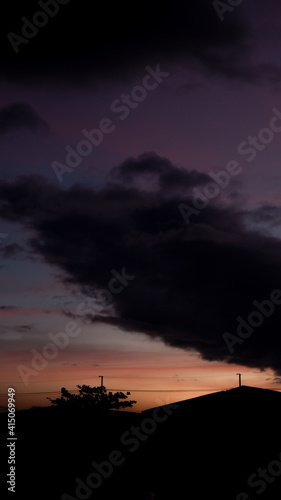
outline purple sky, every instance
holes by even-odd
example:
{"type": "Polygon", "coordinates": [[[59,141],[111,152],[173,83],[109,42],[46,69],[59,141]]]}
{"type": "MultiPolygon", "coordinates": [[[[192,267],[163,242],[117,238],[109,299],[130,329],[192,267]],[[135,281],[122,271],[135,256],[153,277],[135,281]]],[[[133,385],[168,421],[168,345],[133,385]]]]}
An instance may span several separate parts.
{"type": "Polygon", "coordinates": [[[73,387],[82,380],[97,385],[102,370],[111,386],[123,384],[117,372],[111,373],[116,361],[125,381],[134,380],[135,386],[145,388],[206,388],[206,383],[193,386],[189,370],[196,358],[197,381],[216,366],[219,380],[209,390],[225,387],[229,370],[250,372],[252,384],[275,387],[281,373],[280,311],[277,306],[247,340],[230,353],[223,339],[224,331],[236,335],[237,317],[246,318],[254,308],[253,302],[268,299],[273,290],[281,289],[280,172],[281,127],[280,6],[277,0],[267,2],[246,0],[220,20],[211,1],[174,2],[153,7],[146,1],[139,12],[131,11],[128,19],[118,7],[97,7],[94,18],[88,6],[79,6],[72,0],[28,41],[20,44],[16,55],[7,37],[7,33],[21,34],[24,15],[30,20],[39,9],[37,2],[10,7],[2,27],[2,58],[0,78],[0,224],[2,265],[0,344],[4,355],[1,392],[5,393],[7,384],[15,384],[19,392],[58,390],[64,382],[73,387]],[[31,349],[42,349],[48,340],[48,332],[59,332],[71,318],[84,331],[39,374],[24,385],[18,370],[19,362],[31,366],[31,349]],[[75,149],[86,138],[81,131],[97,129],[106,117],[112,129],[73,170],[64,172],[59,181],[52,166],[56,161],[66,166],[66,146],[75,149]],[[179,209],[180,203],[193,208],[195,189],[201,193],[212,180],[211,173],[226,172],[226,167],[232,160],[236,162],[238,175],[230,175],[229,185],[207,202],[206,208],[187,217],[187,225],[179,209]],[[100,293],[123,267],[131,277],[120,293],[113,294],[111,305],[97,303],[100,293]],[[80,317],[76,309],[85,297],[95,302],[95,312],[80,317]],[[159,378],[146,381],[141,368],[149,375],[154,366],[159,368],[159,378]],[[258,141],[252,152],[242,155],[238,148],[252,148],[256,136],[258,141]],[[140,368],[137,381],[130,371],[134,365],[140,368]],[[153,77],[158,66],[163,76],[153,77]],[[65,373],[65,366],[72,366],[72,373],[65,373]],[[123,114],[115,108],[124,105],[123,114]]]}

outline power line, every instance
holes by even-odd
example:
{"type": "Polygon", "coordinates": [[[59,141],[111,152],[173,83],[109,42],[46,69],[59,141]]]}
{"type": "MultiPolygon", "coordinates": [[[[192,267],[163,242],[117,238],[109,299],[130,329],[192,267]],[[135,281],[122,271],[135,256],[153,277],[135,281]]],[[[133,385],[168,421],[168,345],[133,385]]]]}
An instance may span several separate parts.
{"type": "MultiPolygon", "coordinates": [[[[118,391],[127,392],[143,392],[147,393],[152,392],[169,392],[173,393],[184,392],[205,392],[218,391],[218,392],[229,389],[229,387],[224,387],[220,388],[216,387],[214,388],[206,388],[184,389],[124,389],[108,388],[107,391],[111,391],[120,392],[118,391]]],[[[16,392],[15,396],[26,396],[41,395],[48,394],[46,395],[57,394],[61,394],[61,390],[54,391],[49,391],[27,392],[16,392]]],[[[79,392],[79,389],[70,389],[69,392],[79,392]]],[[[7,397],[7,393],[0,393],[0,397],[7,397]]],[[[272,388],[270,390],[281,391],[280,387],[276,388],[272,388]]]]}
{"type": "Polygon", "coordinates": [[[143,392],[189,392],[208,391],[213,389],[134,389],[109,389],[107,390],[114,391],[120,391],[143,392]]]}
{"type": "MultiPolygon", "coordinates": [[[[207,392],[212,390],[216,390],[218,388],[210,389],[212,388],[204,389],[200,388],[196,389],[114,389],[110,388],[106,390],[109,391],[113,391],[120,392],[118,391],[131,392],[207,392]]],[[[61,392],[59,389],[58,391],[54,391],[34,392],[30,393],[26,392],[22,393],[16,393],[15,396],[39,395],[50,394],[60,394],[61,392]]],[[[70,389],[69,392],[78,392],[78,389],[70,389]]],[[[4,397],[8,395],[7,394],[0,394],[0,397],[4,397]]],[[[222,388],[217,390],[223,390],[227,390],[227,388],[222,388]]]]}

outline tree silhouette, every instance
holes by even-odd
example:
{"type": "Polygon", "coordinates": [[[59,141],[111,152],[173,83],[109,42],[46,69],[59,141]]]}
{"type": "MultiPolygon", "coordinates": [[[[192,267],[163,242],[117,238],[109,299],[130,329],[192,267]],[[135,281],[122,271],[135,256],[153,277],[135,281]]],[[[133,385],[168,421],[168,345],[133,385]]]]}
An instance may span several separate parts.
{"type": "Polygon", "coordinates": [[[108,393],[104,386],[95,387],[91,387],[87,385],[76,385],[79,389],[79,395],[72,394],[64,387],[61,388],[61,398],[52,399],[47,397],[53,405],[60,407],[83,408],[94,408],[100,410],[121,409],[134,406],[132,405],[137,402],[132,400],[124,401],[129,397],[122,392],[108,393]]]}

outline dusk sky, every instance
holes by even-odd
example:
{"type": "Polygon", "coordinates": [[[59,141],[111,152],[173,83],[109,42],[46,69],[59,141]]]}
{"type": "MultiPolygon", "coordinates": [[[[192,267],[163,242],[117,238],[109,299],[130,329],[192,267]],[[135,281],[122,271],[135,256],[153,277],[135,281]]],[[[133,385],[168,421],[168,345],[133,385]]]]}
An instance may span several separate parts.
{"type": "Polygon", "coordinates": [[[131,391],[135,411],[237,386],[237,371],[245,385],[281,390],[281,175],[280,171],[281,127],[280,2],[256,0],[213,2],[209,0],[172,1],[163,5],[144,2],[133,8],[116,3],[94,5],[66,0],[56,3],[44,1],[7,5],[8,12],[1,21],[0,119],[0,204],[1,300],[0,304],[1,388],[0,408],[5,409],[7,387],[15,387],[18,409],[48,404],[47,398],[64,386],[70,390],[78,384],[100,385],[100,374],[107,389],[131,391]]]}

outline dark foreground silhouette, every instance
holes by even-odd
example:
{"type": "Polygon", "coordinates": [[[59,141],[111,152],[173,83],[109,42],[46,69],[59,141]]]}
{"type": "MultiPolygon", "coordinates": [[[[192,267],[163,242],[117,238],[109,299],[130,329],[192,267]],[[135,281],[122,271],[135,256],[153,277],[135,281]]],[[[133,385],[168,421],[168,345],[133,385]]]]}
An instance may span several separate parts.
{"type": "Polygon", "coordinates": [[[78,408],[91,408],[101,410],[119,409],[130,408],[137,402],[133,400],[128,400],[128,396],[121,392],[111,393],[113,392],[107,392],[105,386],[93,387],[86,385],[77,385],[78,389],[79,389],[78,394],[71,393],[64,387],[61,388],[61,394],[60,398],[52,399],[48,397],[52,404],[61,408],[70,410],[78,408]]]}
{"type": "MultiPolygon", "coordinates": [[[[281,497],[281,442],[280,435],[281,393],[242,386],[238,388],[188,400],[146,411],[141,414],[122,411],[96,411],[86,408],[69,410],[57,407],[42,408],[18,412],[16,429],[18,437],[16,451],[16,495],[10,494],[11,498],[27,498],[31,500],[117,499],[128,500],[163,500],[183,498],[195,500],[215,499],[236,500],[277,499],[281,497]]],[[[1,414],[1,429],[5,430],[7,415],[1,414]]],[[[1,488],[6,485],[2,480],[1,488]]]]}

